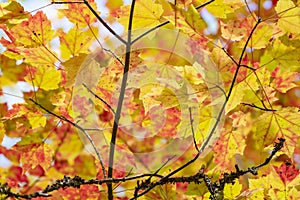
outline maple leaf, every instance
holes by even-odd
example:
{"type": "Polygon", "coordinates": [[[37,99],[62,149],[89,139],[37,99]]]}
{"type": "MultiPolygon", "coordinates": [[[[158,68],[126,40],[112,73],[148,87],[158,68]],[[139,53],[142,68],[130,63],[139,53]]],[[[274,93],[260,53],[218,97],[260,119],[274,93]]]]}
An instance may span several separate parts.
{"type": "Polygon", "coordinates": [[[275,89],[282,93],[286,93],[289,90],[297,86],[295,83],[296,77],[297,79],[298,74],[297,72],[291,73],[285,72],[281,72],[280,68],[278,67],[276,67],[272,74],[272,78],[274,78],[271,84],[275,89]]]}
{"type": "Polygon", "coordinates": [[[4,86],[13,84],[19,81],[23,80],[23,75],[25,72],[26,66],[23,64],[18,65],[18,67],[16,67],[16,60],[11,59],[3,55],[0,55],[0,67],[2,72],[2,76],[0,78],[2,80],[0,84],[0,86],[4,86]]]}
{"type": "Polygon", "coordinates": [[[25,48],[21,47],[21,48],[12,49],[12,51],[9,51],[4,54],[8,56],[8,57],[12,57],[15,58],[17,52],[18,59],[24,59],[24,63],[30,64],[30,65],[38,67],[39,66],[43,67],[44,66],[53,66],[54,68],[56,62],[58,61],[56,55],[48,49],[44,47],[30,48],[25,48]],[[11,56],[10,52],[14,53],[11,56]]]}
{"type": "MultiPolygon", "coordinates": [[[[298,110],[293,108],[282,108],[281,110],[274,112],[268,112],[261,115],[257,120],[255,124],[253,127],[255,131],[254,137],[257,141],[257,145],[260,146],[260,145],[265,147],[273,143],[277,136],[285,136],[293,140],[296,138],[300,130],[300,126],[297,124],[298,114],[298,110]]],[[[294,148],[291,145],[290,148],[294,148]]]]}
{"type": "Polygon", "coordinates": [[[69,33],[65,33],[61,30],[58,31],[59,38],[60,42],[60,45],[61,55],[63,59],[68,59],[71,57],[79,56],[79,54],[85,54],[89,53],[88,49],[93,41],[94,37],[93,33],[97,35],[98,31],[98,29],[94,27],[84,31],[79,28],[77,24],[67,32],[69,33]]]}
{"type": "MultiPolygon", "coordinates": [[[[254,49],[260,49],[265,48],[270,44],[269,40],[276,34],[273,33],[277,30],[273,30],[275,29],[275,25],[273,24],[268,24],[263,22],[258,26],[256,30],[253,34],[251,38],[251,42],[248,45],[249,48],[254,49]]],[[[245,42],[247,38],[248,37],[243,37],[243,40],[241,41],[245,42]]]]}
{"type": "Polygon", "coordinates": [[[233,199],[237,197],[240,193],[242,189],[242,185],[237,181],[236,181],[232,184],[226,184],[224,188],[224,198],[233,199]]]}
{"type": "MultiPolygon", "coordinates": [[[[73,23],[80,28],[84,28],[96,22],[98,20],[97,19],[90,10],[84,3],[69,3],[67,9],[59,9],[58,12],[58,16],[61,17],[66,17],[73,23]]],[[[93,1],[95,0],[91,0],[87,1],[91,7],[95,10],[97,14],[100,14],[100,12],[97,12],[96,5],[97,4],[93,1]]]]}
{"type": "Polygon", "coordinates": [[[53,150],[47,144],[44,143],[40,144],[32,144],[18,147],[21,152],[20,156],[20,160],[22,164],[22,167],[24,171],[24,173],[29,170],[33,169],[39,165],[46,171],[47,171],[52,161],[53,150]]]}
{"type": "MultiPolygon", "coordinates": [[[[296,55],[298,55],[300,51],[300,49],[298,48],[294,48],[290,46],[286,46],[284,43],[279,40],[275,40],[272,45],[267,48],[263,56],[260,57],[260,60],[261,66],[265,66],[271,71],[272,71],[277,67],[275,66],[279,66],[281,70],[286,71],[296,71],[299,65],[299,60],[298,60],[296,55]]],[[[292,41],[288,42],[292,44],[292,41]]]]}
{"type": "Polygon", "coordinates": [[[0,15],[0,22],[1,24],[5,24],[9,27],[10,27],[21,22],[22,21],[29,16],[26,15],[28,14],[24,12],[24,9],[21,4],[15,1],[13,1],[5,4],[1,4],[0,10],[2,11],[0,15]]]}
{"type": "Polygon", "coordinates": [[[38,11],[35,15],[29,17],[29,19],[11,28],[10,33],[15,36],[13,37],[17,40],[16,41],[28,47],[36,47],[40,46],[45,45],[52,39],[54,35],[54,31],[52,29],[51,23],[50,21],[42,11],[38,11]]]}
{"type": "Polygon", "coordinates": [[[294,3],[292,0],[279,0],[276,5],[275,9],[277,13],[279,16],[278,23],[280,28],[285,31],[287,32],[296,33],[300,33],[300,25],[299,27],[300,21],[300,15],[299,17],[300,12],[300,8],[296,5],[294,3]]]}
{"type": "Polygon", "coordinates": [[[87,54],[79,54],[79,55],[72,58],[62,63],[63,67],[67,74],[66,75],[66,85],[67,87],[73,85],[75,81],[76,76],[80,68],[82,63],[83,63],[85,58],[86,58],[87,54]]]}
{"type": "MultiPolygon", "coordinates": [[[[136,10],[135,10],[133,18],[134,18],[133,23],[133,29],[152,27],[156,25],[160,24],[160,18],[163,12],[162,6],[159,4],[153,2],[153,1],[144,0],[140,0],[136,2],[136,10]]],[[[130,7],[131,6],[127,5],[126,6],[122,6],[117,12],[117,21],[123,25],[126,30],[128,29],[128,19],[130,11],[130,7]]]]}
{"type": "Polygon", "coordinates": [[[61,72],[55,69],[53,69],[50,67],[43,67],[45,68],[39,67],[36,72],[35,77],[33,81],[33,84],[38,87],[47,91],[56,89],[58,88],[61,81],[61,72]]]}
{"type": "Polygon", "coordinates": [[[222,167],[233,169],[234,165],[233,160],[238,153],[243,154],[244,149],[246,145],[244,140],[243,139],[243,135],[244,134],[239,131],[234,131],[226,133],[227,132],[223,131],[216,142],[216,143],[213,147],[213,151],[214,151],[216,155],[214,157],[215,162],[220,164],[219,165],[222,167]]]}
{"type": "Polygon", "coordinates": [[[226,21],[221,21],[221,29],[222,37],[226,38],[224,39],[229,39],[234,41],[238,41],[245,37],[246,37],[246,29],[247,28],[243,27],[242,21],[239,19],[230,19],[229,20],[225,22],[226,21]]]}

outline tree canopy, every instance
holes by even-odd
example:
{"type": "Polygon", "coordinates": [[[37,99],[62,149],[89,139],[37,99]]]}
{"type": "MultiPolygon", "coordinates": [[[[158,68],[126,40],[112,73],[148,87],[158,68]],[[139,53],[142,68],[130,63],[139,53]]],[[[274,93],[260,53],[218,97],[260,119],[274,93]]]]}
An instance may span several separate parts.
{"type": "Polygon", "coordinates": [[[0,199],[11,199],[196,199],[300,199],[300,193],[300,112],[300,0],[295,0],[156,0],[108,1],[85,0],[41,1],[35,5],[30,1],[9,1],[0,4],[0,199]]]}

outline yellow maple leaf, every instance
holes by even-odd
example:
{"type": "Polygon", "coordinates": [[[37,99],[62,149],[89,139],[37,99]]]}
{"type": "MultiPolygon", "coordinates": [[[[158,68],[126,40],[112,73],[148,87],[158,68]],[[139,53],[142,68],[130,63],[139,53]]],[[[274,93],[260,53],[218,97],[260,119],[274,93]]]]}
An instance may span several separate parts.
{"type": "Polygon", "coordinates": [[[29,21],[24,21],[21,23],[15,26],[11,29],[11,34],[13,34],[16,40],[21,43],[29,47],[35,47],[43,45],[45,45],[53,39],[54,33],[51,26],[51,22],[43,12],[39,11],[33,16],[30,16],[28,20],[29,21]]]}
{"type": "Polygon", "coordinates": [[[46,117],[41,115],[42,114],[39,114],[31,112],[31,113],[28,114],[28,118],[30,125],[31,123],[31,128],[34,129],[38,127],[44,127],[46,124],[46,117]]]}
{"type": "Polygon", "coordinates": [[[86,30],[82,30],[76,25],[67,32],[69,33],[64,33],[62,30],[58,31],[59,38],[60,42],[60,49],[61,55],[63,59],[69,59],[71,55],[72,57],[77,56],[81,53],[89,53],[88,49],[93,41],[95,40],[94,35],[95,33],[96,37],[98,33],[98,29],[94,27],[89,28],[91,29],[86,30]]]}
{"type": "Polygon", "coordinates": [[[34,85],[38,87],[47,91],[49,90],[53,90],[58,88],[61,81],[61,72],[55,69],[51,69],[50,67],[40,67],[39,69],[38,67],[37,73],[33,81],[34,85]]]}
{"type": "Polygon", "coordinates": [[[224,188],[224,197],[227,199],[235,199],[236,196],[240,194],[242,187],[241,183],[240,185],[238,181],[237,182],[236,180],[234,184],[226,184],[224,188]]]}
{"type": "Polygon", "coordinates": [[[279,0],[276,5],[275,9],[279,17],[278,23],[280,27],[283,31],[294,33],[300,33],[300,8],[295,5],[292,0],[279,0]]]}
{"type": "MultiPolygon", "coordinates": [[[[148,0],[140,0],[136,2],[135,9],[133,17],[133,26],[132,24],[133,29],[144,28],[149,27],[153,27],[161,23],[160,18],[163,12],[162,6],[161,5],[148,0]]],[[[128,27],[128,23],[130,11],[130,5],[126,5],[121,7],[121,8],[118,12],[118,22],[122,24],[125,28],[127,31],[128,27]]]]}

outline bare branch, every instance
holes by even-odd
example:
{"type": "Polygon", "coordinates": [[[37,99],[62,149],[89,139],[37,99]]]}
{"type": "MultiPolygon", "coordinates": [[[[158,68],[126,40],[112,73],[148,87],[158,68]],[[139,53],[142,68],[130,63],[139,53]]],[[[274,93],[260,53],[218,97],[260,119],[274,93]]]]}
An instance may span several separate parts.
{"type": "Polygon", "coordinates": [[[264,105],[264,108],[258,106],[252,103],[253,104],[245,103],[240,103],[243,105],[251,107],[256,108],[260,110],[267,111],[275,112],[277,110],[266,108],[264,105]]]}
{"type": "Polygon", "coordinates": [[[198,153],[199,151],[199,149],[196,142],[195,138],[195,134],[193,124],[192,111],[190,107],[189,108],[189,112],[190,116],[189,114],[190,118],[190,122],[192,134],[194,145],[197,151],[198,153]]]}
{"type": "Polygon", "coordinates": [[[87,85],[83,83],[83,86],[92,94],[98,99],[102,102],[115,114],[115,112],[113,108],[103,99],[96,94],[90,89],[86,86],[87,85]]]}

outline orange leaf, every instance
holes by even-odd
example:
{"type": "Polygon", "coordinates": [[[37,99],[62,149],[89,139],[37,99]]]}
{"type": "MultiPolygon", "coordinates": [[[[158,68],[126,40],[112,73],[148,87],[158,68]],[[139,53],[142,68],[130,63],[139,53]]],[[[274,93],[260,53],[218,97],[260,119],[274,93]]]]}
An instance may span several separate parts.
{"type": "MultiPolygon", "coordinates": [[[[97,19],[92,13],[88,7],[83,3],[75,3],[73,4],[68,4],[68,8],[66,9],[59,9],[59,17],[67,17],[72,23],[77,24],[79,28],[83,28],[86,27],[91,24],[95,23],[97,20],[97,19]]],[[[97,10],[97,6],[94,0],[89,0],[89,4],[96,12],[97,10]]],[[[100,15],[100,12],[97,12],[98,15],[100,15]]]]}
{"type": "Polygon", "coordinates": [[[35,144],[22,146],[18,149],[21,150],[21,157],[20,162],[21,160],[24,171],[27,171],[36,168],[39,164],[46,172],[52,161],[53,150],[45,143],[37,145],[38,144],[35,144]]]}

